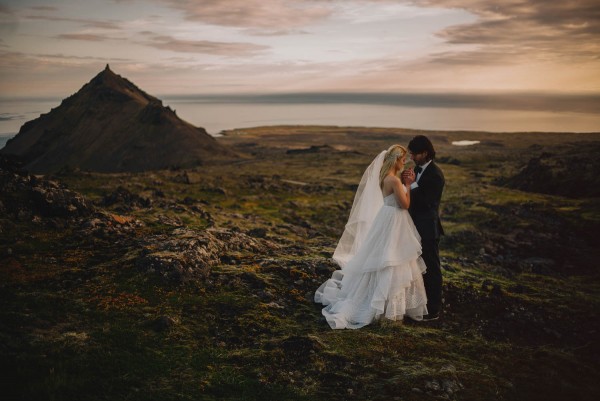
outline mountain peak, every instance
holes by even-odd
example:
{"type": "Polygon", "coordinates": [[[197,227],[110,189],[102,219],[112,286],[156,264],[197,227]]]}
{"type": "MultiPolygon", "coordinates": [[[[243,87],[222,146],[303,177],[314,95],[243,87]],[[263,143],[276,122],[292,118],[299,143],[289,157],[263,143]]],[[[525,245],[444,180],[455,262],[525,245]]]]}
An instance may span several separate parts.
{"type": "Polygon", "coordinates": [[[148,94],[125,78],[113,72],[108,65],[76,93],[63,100],[60,106],[34,120],[25,123],[21,128],[19,134],[9,141],[0,153],[17,155],[21,157],[30,171],[44,173],[57,171],[65,166],[103,172],[138,171],[168,168],[174,166],[197,165],[216,158],[231,158],[235,153],[219,143],[202,128],[196,127],[182,120],[169,107],[164,107],[161,100],[148,94]]]}
{"type": "Polygon", "coordinates": [[[117,74],[110,69],[109,64],[100,72],[75,95],[86,93],[92,97],[98,97],[104,99],[108,97],[117,98],[122,101],[133,100],[143,105],[146,105],[151,102],[156,102],[161,103],[161,101],[145,92],[125,78],[117,74]]]}
{"type": "Polygon", "coordinates": [[[118,77],[122,78],[120,76],[113,72],[110,68],[109,64],[106,64],[105,68],[96,75],[96,77],[100,76],[104,77],[105,76],[118,77]]]}

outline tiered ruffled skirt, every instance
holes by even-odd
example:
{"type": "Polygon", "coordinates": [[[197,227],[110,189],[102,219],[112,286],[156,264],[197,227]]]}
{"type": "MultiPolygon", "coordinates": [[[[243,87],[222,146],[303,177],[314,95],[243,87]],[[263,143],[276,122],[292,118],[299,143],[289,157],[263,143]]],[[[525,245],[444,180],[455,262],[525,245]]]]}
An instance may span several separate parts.
{"type": "Polygon", "coordinates": [[[350,328],[355,329],[365,326],[382,317],[393,320],[401,320],[406,315],[418,321],[427,313],[427,300],[422,276],[426,268],[421,256],[420,237],[407,211],[394,206],[383,206],[375,218],[365,240],[354,257],[340,270],[335,271],[330,279],[321,285],[315,293],[315,301],[326,306],[322,312],[332,329],[350,328]]]}

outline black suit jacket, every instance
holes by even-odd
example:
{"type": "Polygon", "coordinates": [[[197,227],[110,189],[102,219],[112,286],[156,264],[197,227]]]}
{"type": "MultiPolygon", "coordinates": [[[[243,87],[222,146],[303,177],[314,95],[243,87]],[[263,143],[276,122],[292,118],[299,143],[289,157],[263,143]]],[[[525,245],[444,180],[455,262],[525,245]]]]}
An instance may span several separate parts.
{"type": "Polygon", "coordinates": [[[445,183],[445,179],[443,173],[433,160],[423,172],[418,182],[418,188],[411,190],[411,196],[409,212],[422,239],[437,239],[444,234],[439,215],[439,210],[442,193],[445,183]]]}

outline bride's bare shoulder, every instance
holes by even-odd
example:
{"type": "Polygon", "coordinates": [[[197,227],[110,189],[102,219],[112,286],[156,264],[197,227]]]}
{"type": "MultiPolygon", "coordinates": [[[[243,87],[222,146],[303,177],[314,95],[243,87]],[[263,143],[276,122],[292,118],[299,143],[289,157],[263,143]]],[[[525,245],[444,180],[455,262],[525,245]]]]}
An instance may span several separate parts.
{"type": "Polygon", "coordinates": [[[389,175],[384,178],[384,182],[388,182],[391,184],[399,182],[401,182],[401,181],[398,176],[393,175],[389,175]]]}

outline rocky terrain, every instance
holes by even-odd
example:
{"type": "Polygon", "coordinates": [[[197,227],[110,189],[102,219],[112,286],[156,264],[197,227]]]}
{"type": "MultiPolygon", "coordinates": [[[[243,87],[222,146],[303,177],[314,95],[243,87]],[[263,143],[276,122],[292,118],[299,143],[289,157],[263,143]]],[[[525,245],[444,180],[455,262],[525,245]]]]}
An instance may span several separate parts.
{"type": "Polygon", "coordinates": [[[444,311],[441,320],[425,324],[382,321],[357,331],[330,331],[311,295],[336,267],[330,259],[348,214],[357,182],[375,153],[393,143],[407,143],[416,131],[396,129],[325,127],[265,127],[227,132],[218,143],[246,156],[229,163],[212,162],[197,168],[175,168],[137,173],[108,173],[65,171],[47,176],[32,175],[13,159],[0,158],[0,326],[3,393],[8,399],[305,400],[596,400],[600,394],[600,348],[598,342],[600,289],[598,268],[600,207],[591,172],[576,177],[586,190],[575,190],[563,168],[578,149],[598,149],[599,134],[494,134],[463,132],[431,132],[447,182],[443,200],[443,220],[447,234],[440,243],[444,276],[444,311]],[[480,144],[467,147],[452,146],[454,140],[480,140],[480,144]],[[542,164],[551,178],[538,178],[542,164]]]}
{"type": "MultiPolygon", "coordinates": [[[[597,142],[581,143],[567,145],[561,148],[555,148],[543,152],[536,157],[532,157],[527,164],[517,175],[505,179],[504,183],[514,188],[541,193],[560,195],[575,198],[600,196],[600,178],[598,173],[600,169],[600,162],[597,156],[600,152],[600,146],[597,142]]],[[[534,149],[542,146],[533,146],[534,149]]]]}
{"type": "Polygon", "coordinates": [[[7,142],[6,146],[0,149],[0,154],[20,156],[29,171],[37,173],[53,173],[64,169],[108,172],[141,171],[187,166],[195,166],[217,159],[230,159],[236,157],[233,151],[219,143],[202,128],[195,127],[179,118],[171,108],[163,106],[162,101],[146,93],[126,79],[114,73],[108,66],[76,93],[62,101],[59,106],[22,126],[18,134],[7,142]]]}

